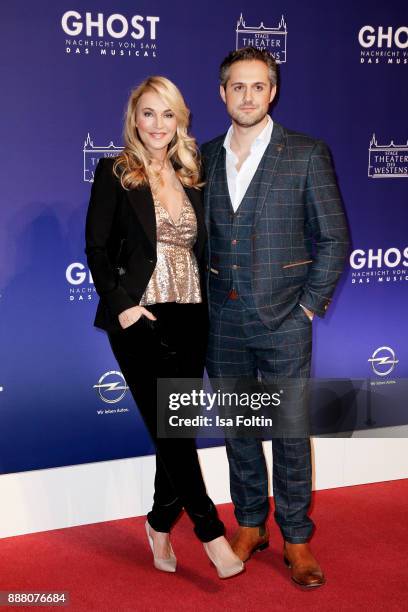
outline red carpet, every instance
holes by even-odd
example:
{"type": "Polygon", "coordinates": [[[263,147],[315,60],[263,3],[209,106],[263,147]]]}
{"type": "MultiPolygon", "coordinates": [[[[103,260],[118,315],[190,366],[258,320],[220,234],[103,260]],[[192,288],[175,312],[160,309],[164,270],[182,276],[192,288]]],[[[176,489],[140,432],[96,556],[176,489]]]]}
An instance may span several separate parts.
{"type": "MultiPolygon", "coordinates": [[[[248,564],[244,574],[226,581],[219,580],[209,563],[199,542],[194,538],[188,518],[183,516],[174,530],[172,541],[178,560],[177,574],[168,575],[154,569],[143,529],[143,517],[9,538],[0,541],[0,590],[70,591],[71,603],[68,609],[74,611],[163,611],[280,610],[349,611],[406,610],[408,606],[408,576],[407,563],[408,531],[408,479],[316,492],[314,496],[312,516],[318,527],[313,539],[313,549],[326,574],[327,585],[306,593],[291,583],[281,555],[282,539],[271,518],[271,545],[268,550],[256,554],[248,564]]],[[[231,505],[220,506],[220,512],[231,534],[235,524],[231,505]]],[[[8,608],[0,609],[33,610],[28,607],[8,608]]]]}

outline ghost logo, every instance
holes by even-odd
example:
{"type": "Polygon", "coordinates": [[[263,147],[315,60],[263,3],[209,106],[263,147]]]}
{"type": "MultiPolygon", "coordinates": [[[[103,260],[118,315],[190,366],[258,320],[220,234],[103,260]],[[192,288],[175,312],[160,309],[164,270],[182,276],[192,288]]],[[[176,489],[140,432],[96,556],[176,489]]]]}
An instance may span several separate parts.
{"type": "Polygon", "coordinates": [[[91,273],[81,262],[73,262],[67,266],[65,273],[65,277],[69,287],[69,302],[76,302],[91,301],[96,296],[96,292],[91,273]]]}
{"type": "Polygon", "coordinates": [[[392,27],[386,27],[380,26],[376,29],[370,25],[366,25],[361,28],[358,35],[359,42],[362,47],[367,48],[375,46],[379,48],[383,47],[390,48],[394,45],[398,48],[403,49],[408,48],[408,27],[404,26],[398,28],[394,31],[392,27]]]}
{"type": "MultiPolygon", "coordinates": [[[[95,35],[102,38],[106,35],[116,39],[125,37],[129,32],[129,21],[123,14],[113,14],[105,17],[103,13],[97,13],[97,16],[86,11],[84,20],[81,14],[76,11],[72,10],[64,13],[61,20],[61,24],[64,31],[67,35],[73,36],[77,36],[84,33],[87,37],[95,35]]],[[[156,25],[160,19],[156,16],[148,16],[134,15],[130,20],[131,27],[130,36],[134,39],[141,39],[147,34],[151,40],[156,39],[156,25]],[[142,25],[144,21],[146,25],[142,25]]]]}
{"type": "Polygon", "coordinates": [[[399,64],[406,65],[408,62],[408,26],[403,26],[395,28],[391,26],[379,26],[365,25],[358,31],[358,40],[360,47],[360,64],[399,64]]]}
{"type": "Polygon", "coordinates": [[[373,372],[379,376],[383,377],[388,375],[394,370],[395,366],[399,361],[396,357],[395,352],[390,347],[384,346],[375,350],[371,358],[368,359],[372,366],[373,372]]]}
{"type": "Polygon", "coordinates": [[[82,14],[74,10],[69,10],[62,15],[61,22],[62,31],[66,35],[65,42],[65,52],[70,55],[85,55],[96,54],[102,57],[114,56],[119,57],[148,57],[155,58],[157,49],[157,31],[160,20],[159,16],[152,16],[134,15],[130,17],[119,13],[110,14],[86,12],[82,14]]]}
{"type": "Polygon", "coordinates": [[[75,285],[79,285],[83,283],[88,277],[88,282],[93,283],[90,271],[87,274],[85,266],[79,262],[74,262],[69,265],[66,269],[66,279],[70,284],[75,285]]]}
{"type": "Polygon", "coordinates": [[[93,388],[97,390],[99,397],[105,402],[110,404],[119,402],[125,395],[128,387],[122,373],[118,371],[108,371],[101,376],[97,384],[93,385],[93,388]]]}

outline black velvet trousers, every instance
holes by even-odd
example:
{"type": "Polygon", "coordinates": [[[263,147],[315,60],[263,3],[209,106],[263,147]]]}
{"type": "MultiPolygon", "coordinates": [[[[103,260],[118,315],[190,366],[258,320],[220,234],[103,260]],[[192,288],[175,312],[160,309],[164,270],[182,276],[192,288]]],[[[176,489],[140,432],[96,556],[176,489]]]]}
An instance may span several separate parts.
{"type": "Polygon", "coordinates": [[[158,318],[153,323],[144,316],[128,328],[109,334],[109,339],[113,352],[156,447],[156,466],[154,504],[148,515],[148,521],[152,528],[161,532],[169,532],[184,507],[193,522],[195,533],[202,542],[208,542],[224,534],[224,524],[219,520],[216,508],[206,492],[198,459],[195,441],[191,439],[157,438],[157,378],[177,377],[182,378],[201,378],[203,374],[208,332],[208,320],[206,304],[180,304],[171,302],[146,307],[158,318]]]}

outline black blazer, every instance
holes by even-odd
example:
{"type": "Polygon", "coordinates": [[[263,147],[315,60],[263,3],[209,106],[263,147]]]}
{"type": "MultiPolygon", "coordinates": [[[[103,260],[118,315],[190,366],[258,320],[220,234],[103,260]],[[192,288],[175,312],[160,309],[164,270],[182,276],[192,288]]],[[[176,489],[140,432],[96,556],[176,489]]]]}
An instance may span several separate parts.
{"type": "MultiPolygon", "coordinates": [[[[155,267],[157,258],[156,245],[156,222],[153,199],[149,186],[126,191],[113,173],[114,158],[102,158],[96,168],[86,220],[86,256],[96,290],[100,298],[94,324],[98,327],[110,332],[120,329],[118,315],[123,311],[138,304],[147,286],[155,267]]],[[[197,238],[193,249],[200,269],[202,297],[205,298],[204,250],[206,235],[201,191],[193,188],[184,188],[196,213],[197,223],[197,238]]]]}

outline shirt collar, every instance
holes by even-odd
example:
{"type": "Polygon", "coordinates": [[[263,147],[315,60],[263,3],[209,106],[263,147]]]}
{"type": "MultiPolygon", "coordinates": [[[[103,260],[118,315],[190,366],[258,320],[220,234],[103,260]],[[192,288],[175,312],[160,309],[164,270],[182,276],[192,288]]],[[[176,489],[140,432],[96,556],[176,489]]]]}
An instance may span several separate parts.
{"type": "MultiPolygon", "coordinates": [[[[265,127],[257,137],[256,137],[251,146],[251,152],[256,148],[263,145],[264,146],[268,144],[271,138],[273,127],[273,121],[269,115],[267,115],[267,123],[265,127]]],[[[233,124],[229,128],[224,140],[223,146],[228,154],[235,155],[231,149],[230,145],[233,132],[233,124]]]]}

